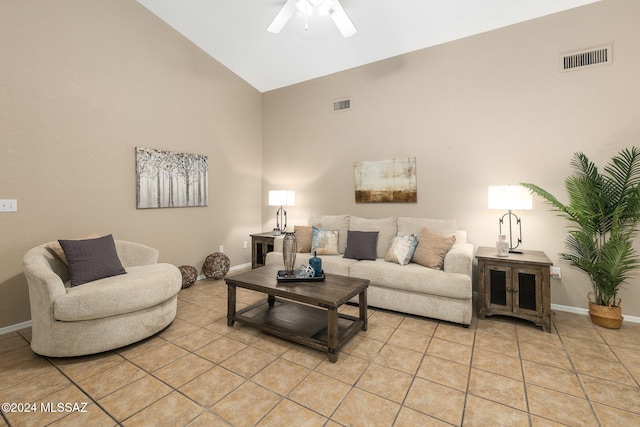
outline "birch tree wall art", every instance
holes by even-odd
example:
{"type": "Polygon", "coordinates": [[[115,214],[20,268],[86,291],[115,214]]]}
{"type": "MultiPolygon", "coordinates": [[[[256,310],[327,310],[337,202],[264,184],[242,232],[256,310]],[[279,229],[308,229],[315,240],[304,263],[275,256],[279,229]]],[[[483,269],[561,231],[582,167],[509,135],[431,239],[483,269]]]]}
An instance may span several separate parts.
{"type": "Polygon", "coordinates": [[[136,148],[137,196],[137,205],[138,209],[202,206],[208,206],[208,156],[144,148],[136,148]]]}

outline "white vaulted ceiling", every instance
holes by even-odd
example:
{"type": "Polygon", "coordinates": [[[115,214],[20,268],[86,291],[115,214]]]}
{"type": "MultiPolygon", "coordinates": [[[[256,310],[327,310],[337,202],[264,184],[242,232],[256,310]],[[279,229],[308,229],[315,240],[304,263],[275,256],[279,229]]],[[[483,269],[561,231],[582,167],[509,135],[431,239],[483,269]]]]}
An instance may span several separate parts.
{"type": "Polygon", "coordinates": [[[342,5],[357,29],[357,34],[344,39],[330,18],[316,16],[310,17],[306,23],[304,15],[296,13],[279,34],[268,33],[266,29],[285,3],[285,0],[136,0],[141,4],[214,58],[261,92],[268,91],[417,50],[595,2],[600,0],[341,0],[342,5]]]}

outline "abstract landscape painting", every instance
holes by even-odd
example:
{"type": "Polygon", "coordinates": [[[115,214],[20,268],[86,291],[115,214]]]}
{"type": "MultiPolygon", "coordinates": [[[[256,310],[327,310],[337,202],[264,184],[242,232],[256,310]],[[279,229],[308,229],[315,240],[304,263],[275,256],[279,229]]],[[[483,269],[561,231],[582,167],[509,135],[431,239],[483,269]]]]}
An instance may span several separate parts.
{"type": "Polygon", "coordinates": [[[185,207],[194,206],[208,206],[208,156],[144,148],[136,148],[137,194],[137,209],[154,208],[185,207]]]}
{"type": "Polygon", "coordinates": [[[417,203],[416,157],[407,158],[373,161],[363,161],[354,163],[355,175],[355,198],[357,203],[397,202],[406,203],[417,203]]]}

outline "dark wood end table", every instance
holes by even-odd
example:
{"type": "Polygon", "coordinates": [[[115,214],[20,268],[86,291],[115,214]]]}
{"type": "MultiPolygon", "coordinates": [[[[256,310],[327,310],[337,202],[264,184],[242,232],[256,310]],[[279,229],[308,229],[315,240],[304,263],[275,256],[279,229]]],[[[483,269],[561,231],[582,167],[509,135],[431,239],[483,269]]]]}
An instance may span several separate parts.
{"type": "Polygon", "coordinates": [[[551,332],[550,287],[550,267],[553,263],[542,251],[522,251],[522,253],[511,253],[506,257],[497,256],[496,249],[487,247],[479,247],[476,254],[477,264],[478,292],[478,314],[480,319],[493,315],[503,315],[516,317],[531,321],[542,327],[545,332],[551,332]]]}
{"type": "Polygon", "coordinates": [[[261,233],[251,234],[252,256],[252,268],[257,268],[265,265],[265,260],[267,253],[274,251],[274,241],[277,236],[274,236],[272,231],[270,232],[265,232],[261,233]]]}

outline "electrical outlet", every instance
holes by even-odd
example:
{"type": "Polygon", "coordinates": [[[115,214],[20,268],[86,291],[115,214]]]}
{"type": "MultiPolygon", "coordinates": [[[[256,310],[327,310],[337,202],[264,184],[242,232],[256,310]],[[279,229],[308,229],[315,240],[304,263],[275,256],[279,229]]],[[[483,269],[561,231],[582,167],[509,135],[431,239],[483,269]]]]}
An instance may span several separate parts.
{"type": "Polygon", "coordinates": [[[551,266],[550,269],[550,277],[553,278],[557,279],[561,279],[561,268],[559,267],[551,266]]]}
{"type": "Polygon", "coordinates": [[[219,247],[219,251],[220,253],[224,253],[224,249],[223,245],[220,245],[219,247]]]}
{"type": "Polygon", "coordinates": [[[15,199],[0,199],[0,212],[16,212],[17,210],[17,200],[15,199]]]}
{"type": "Polygon", "coordinates": [[[249,242],[245,241],[243,243],[243,247],[245,250],[248,246],[248,243],[249,242]]]}

